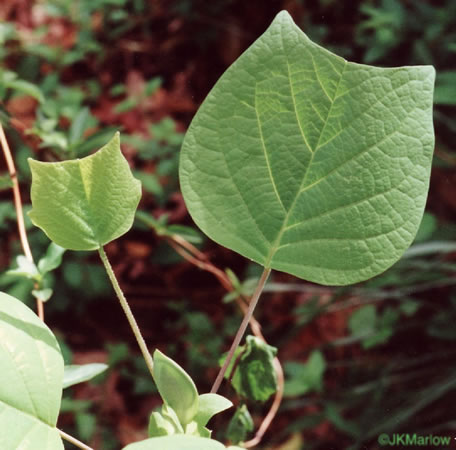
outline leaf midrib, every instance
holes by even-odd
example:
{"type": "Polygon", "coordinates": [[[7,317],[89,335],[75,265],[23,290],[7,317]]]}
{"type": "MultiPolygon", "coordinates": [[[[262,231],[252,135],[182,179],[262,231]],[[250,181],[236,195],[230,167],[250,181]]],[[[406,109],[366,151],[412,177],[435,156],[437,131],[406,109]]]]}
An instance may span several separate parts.
{"type": "Polygon", "coordinates": [[[338,95],[340,84],[348,63],[345,59],[344,64],[336,87],[333,99],[329,98],[328,94],[323,88],[322,84],[319,79],[313,58],[312,59],[313,64],[316,75],[323,92],[331,101],[326,118],[322,127],[314,150],[308,145],[299,120],[297,113],[294,95],[289,62],[283,39],[282,28],[281,29],[281,37],[282,45],[287,65],[287,70],[291,96],[295,107],[295,113],[298,125],[301,131],[304,143],[306,144],[311,152],[311,157],[308,164],[299,187],[283,221],[277,237],[272,245],[269,253],[264,264],[266,268],[271,268],[271,261],[279,247],[283,235],[287,227],[287,223],[299,197],[301,194],[316,153],[322,136],[330,119],[333,106],[338,95]]]}

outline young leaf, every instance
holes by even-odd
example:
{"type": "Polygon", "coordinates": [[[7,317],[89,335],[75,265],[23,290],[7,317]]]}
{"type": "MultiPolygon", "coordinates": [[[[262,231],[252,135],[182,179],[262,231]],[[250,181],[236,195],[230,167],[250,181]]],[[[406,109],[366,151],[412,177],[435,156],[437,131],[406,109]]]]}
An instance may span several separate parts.
{"type": "Polygon", "coordinates": [[[51,297],[54,291],[50,288],[44,288],[42,289],[34,289],[31,291],[33,296],[39,300],[43,302],[44,302],[48,301],[51,297]]]}
{"type": "Polygon", "coordinates": [[[234,443],[238,443],[246,440],[249,433],[254,430],[254,425],[253,420],[245,404],[244,404],[237,409],[228,426],[227,433],[227,438],[234,443]]]}
{"type": "Polygon", "coordinates": [[[326,369],[326,362],[321,351],[317,350],[313,350],[306,363],[291,362],[285,363],[285,371],[288,376],[286,380],[284,392],[284,396],[297,396],[305,394],[313,390],[321,391],[323,380],[323,376],[326,369]]]}
{"type": "Polygon", "coordinates": [[[212,393],[207,393],[199,396],[199,404],[198,411],[194,419],[200,426],[206,426],[210,419],[215,415],[229,408],[233,405],[231,401],[220,395],[212,393]]]}
{"type": "Polygon", "coordinates": [[[375,305],[366,305],[354,311],[349,320],[349,327],[352,335],[361,338],[363,348],[367,349],[379,344],[385,343],[394,334],[394,326],[399,318],[399,312],[391,308],[386,308],[382,314],[378,314],[375,305]]]}
{"type": "Polygon", "coordinates": [[[8,189],[13,187],[13,183],[10,175],[8,174],[3,174],[5,175],[0,175],[0,191],[8,189]]]}
{"type": "Polygon", "coordinates": [[[59,267],[61,263],[63,254],[65,251],[65,249],[52,242],[51,242],[44,257],[41,258],[38,263],[38,269],[42,276],[43,275],[59,267]]]}
{"type": "Polygon", "coordinates": [[[71,386],[90,380],[104,371],[108,368],[108,365],[101,363],[89,363],[91,364],[77,365],[66,365],[64,368],[63,387],[64,389],[71,386]]]}
{"type": "Polygon", "coordinates": [[[165,404],[161,407],[161,412],[155,411],[151,413],[149,421],[148,432],[149,437],[157,437],[178,434],[184,434],[184,430],[176,414],[173,409],[169,406],[165,404]]]}
{"type": "Polygon", "coordinates": [[[91,126],[94,119],[90,112],[90,109],[84,106],[76,116],[73,121],[69,130],[69,143],[74,144],[78,142],[82,138],[85,131],[91,126]]]}
{"type": "Polygon", "coordinates": [[[39,227],[57,244],[67,249],[78,250],[95,250],[130,230],[141,194],[140,182],[133,177],[128,164],[120,150],[119,134],[117,133],[110,142],[93,155],[80,159],[54,163],[44,163],[29,159],[32,175],[31,197],[33,208],[29,214],[34,224],[39,227]]]}
{"type": "MultiPolygon", "coordinates": [[[[254,336],[247,336],[246,343],[232,380],[232,384],[238,394],[246,398],[256,401],[264,402],[268,400],[270,396],[276,392],[277,388],[277,382],[276,373],[273,364],[273,360],[276,354],[277,349],[265,343],[260,339],[254,336]]],[[[229,370],[225,376],[229,376],[229,370]]]]}
{"type": "Polygon", "coordinates": [[[350,317],[348,325],[351,332],[352,336],[356,336],[360,337],[367,336],[374,333],[377,321],[377,308],[373,305],[366,305],[354,311],[350,317]]]}
{"type": "Polygon", "coordinates": [[[26,306],[20,301],[4,293],[0,293],[0,449],[19,449],[30,450],[38,448],[45,450],[63,450],[63,446],[56,424],[59,411],[62,391],[63,359],[57,342],[53,334],[41,320],[26,306]]]}
{"type": "Polygon", "coordinates": [[[38,270],[36,266],[33,262],[28,260],[24,255],[18,255],[16,260],[18,267],[7,271],[8,274],[13,275],[22,276],[26,278],[35,280],[39,279],[40,275],[38,270]]]}
{"type": "Polygon", "coordinates": [[[282,11],[268,29],[220,78],[192,121],[182,147],[180,166],[180,180],[185,202],[196,224],[212,239],[267,267],[287,272],[310,281],[332,285],[343,285],[357,282],[379,274],[397,261],[413,240],[422,216],[428,189],[433,148],[432,101],[435,72],[432,66],[380,68],[348,62],[315,44],[295,25],[287,12],[282,11]]]}
{"type": "Polygon", "coordinates": [[[193,420],[198,411],[198,393],[193,381],[187,373],[176,363],[158,350],[154,351],[154,378],[159,392],[164,402],[172,408],[176,413],[179,419],[180,423],[184,426],[193,420]]]}

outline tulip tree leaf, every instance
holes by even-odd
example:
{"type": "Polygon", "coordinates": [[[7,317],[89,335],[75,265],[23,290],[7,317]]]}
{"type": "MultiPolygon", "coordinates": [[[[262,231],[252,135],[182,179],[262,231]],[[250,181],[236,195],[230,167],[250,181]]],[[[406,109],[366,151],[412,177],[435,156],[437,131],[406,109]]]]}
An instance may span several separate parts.
{"type": "Polygon", "coordinates": [[[120,151],[120,140],[118,132],[111,141],[94,154],[81,159],[52,163],[45,163],[29,159],[32,175],[31,197],[33,208],[29,214],[34,224],[43,229],[50,239],[63,248],[75,250],[95,250],[127,232],[132,226],[135,212],[141,196],[141,186],[139,181],[134,178],[127,162],[120,151]]]}
{"type": "Polygon", "coordinates": [[[220,78],[196,114],[186,135],[181,153],[180,180],[185,202],[196,224],[212,239],[267,267],[290,273],[307,280],[323,284],[344,285],[360,281],[379,274],[398,260],[413,240],[421,220],[427,196],[434,140],[432,118],[432,101],[435,72],[432,66],[380,68],[349,62],[315,44],[295,25],[287,12],[282,11],[268,29],[220,78]]]}
{"type": "Polygon", "coordinates": [[[0,449],[15,449],[34,450],[38,447],[43,450],[63,450],[63,444],[56,426],[61,401],[64,364],[60,349],[54,336],[45,324],[26,306],[20,301],[4,293],[0,293],[0,449]]]}

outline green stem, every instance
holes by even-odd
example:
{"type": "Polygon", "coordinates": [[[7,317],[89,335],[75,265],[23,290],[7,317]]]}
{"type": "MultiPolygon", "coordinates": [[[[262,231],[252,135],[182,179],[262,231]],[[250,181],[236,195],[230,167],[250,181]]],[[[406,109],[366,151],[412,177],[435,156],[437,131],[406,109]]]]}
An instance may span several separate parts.
{"type": "Polygon", "coordinates": [[[257,304],[271,270],[270,268],[265,268],[250,301],[249,306],[245,314],[242,322],[237,332],[224,363],[216,378],[211,390],[211,393],[216,393],[218,390],[223,380],[224,376],[237,349],[251,319],[255,308],[257,304]]]}
{"type": "Polygon", "coordinates": [[[99,251],[100,257],[104,265],[111,282],[122,307],[132,330],[135,336],[142,353],[147,366],[153,378],[153,369],[154,365],[152,357],[149,351],[132,312],[126,299],[119,285],[103,247],[99,247],[99,251]]]}
{"type": "Polygon", "coordinates": [[[82,449],[85,450],[92,450],[94,449],[86,445],[77,439],[70,435],[69,435],[61,430],[59,428],[58,431],[61,437],[71,443],[77,447],[82,449]]]}

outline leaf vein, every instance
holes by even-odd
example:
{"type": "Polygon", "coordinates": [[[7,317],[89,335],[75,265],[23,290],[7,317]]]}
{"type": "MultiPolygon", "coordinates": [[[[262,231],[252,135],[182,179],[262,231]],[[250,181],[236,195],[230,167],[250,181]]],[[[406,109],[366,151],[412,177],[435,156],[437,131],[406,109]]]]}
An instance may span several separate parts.
{"type": "Polygon", "coordinates": [[[265,142],[262,129],[261,124],[256,105],[256,100],[257,96],[256,91],[257,84],[255,87],[255,112],[259,133],[259,135],[266,164],[267,165],[268,173],[270,179],[276,196],[283,210],[286,211],[286,210],[282,201],[279,194],[273,175],[269,158],[267,151],[265,142]]]}
{"type": "Polygon", "coordinates": [[[365,202],[368,202],[377,197],[385,195],[393,191],[398,189],[398,185],[393,187],[385,191],[376,193],[372,195],[348,204],[343,205],[333,209],[325,211],[320,214],[310,217],[304,219],[294,224],[290,225],[283,230],[287,231],[303,224],[325,216],[330,215],[344,209],[351,208],[365,202]]]}

